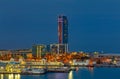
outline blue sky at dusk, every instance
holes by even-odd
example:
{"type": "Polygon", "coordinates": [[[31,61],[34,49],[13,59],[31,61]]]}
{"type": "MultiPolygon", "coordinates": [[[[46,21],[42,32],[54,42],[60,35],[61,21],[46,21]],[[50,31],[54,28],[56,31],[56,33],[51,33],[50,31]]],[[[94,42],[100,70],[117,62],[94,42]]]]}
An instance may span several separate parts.
{"type": "Polygon", "coordinates": [[[70,51],[80,51],[80,50],[89,52],[98,51],[102,51],[110,53],[120,53],[120,1],[118,0],[0,0],[0,49],[12,49],[25,48],[29,48],[34,44],[47,44],[56,43],[58,42],[57,29],[57,19],[60,14],[64,15],[68,17],[69,25],[69,41],[70,51]]]}

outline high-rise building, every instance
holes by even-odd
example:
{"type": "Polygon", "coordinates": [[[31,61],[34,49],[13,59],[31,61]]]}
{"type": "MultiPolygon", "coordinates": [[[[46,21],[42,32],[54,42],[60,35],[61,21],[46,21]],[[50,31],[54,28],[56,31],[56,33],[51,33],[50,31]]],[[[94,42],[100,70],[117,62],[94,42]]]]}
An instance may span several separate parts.
{"type": "Polygon", "coordinates": [[[64,54],[65,52],[65,44],[50,44],[50,48],[51,54],[64,54]]]}
{"type": "Polygon", "coordinates": [[[46,54],[46,45],[33,45],[32,48],[32,52],[33,56],[38,57],[36,58],[40,58],[46,54]]]}
{"type": "Polygon", "coordinates": [[[66,16],[61,16],[61,14],[58,18],[58,40],[59,44],[64,44],[65,46],[65,52],[68,52],[68,21],[66,16]]]}

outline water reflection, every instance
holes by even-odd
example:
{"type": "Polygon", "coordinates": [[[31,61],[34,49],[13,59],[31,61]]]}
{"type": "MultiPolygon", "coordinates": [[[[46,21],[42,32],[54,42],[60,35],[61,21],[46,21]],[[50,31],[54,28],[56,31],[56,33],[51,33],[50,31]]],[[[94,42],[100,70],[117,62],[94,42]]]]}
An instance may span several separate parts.
{"type": "Polygon", "coordinates": [[[88,69],[92,74],[94,69],[93,67],[88,67],[88,69]]]}
{"type": "Polygon", "coordinates": [[[8,79],[14,79],[13,74],[9,74],[8,77],[8,79]]]}
{"type": "Polygon", "coordinates": [[[15,79],[20,79],[20,74],[16,75],[15,74],[15,79]]]}
{"type": "Polygon", "coordinates": [[[0,74],[0,79],[20,79],[20,74],[0,74]]]}
{"type": "Polygon", "coordinates": [[[94,67],[88,67],[89,72],[90,70],[91,75],[94,75],[94,67]]]}
{"type": "Polygon", "coordinates": [[[4,79],[3,74],[0,74],[0,79],[4,79]]]}
{"type": "Polygon", "coordinates": [[[73,79],[73,71],[70,71],[68,75],[68,79],[73,79]]]}

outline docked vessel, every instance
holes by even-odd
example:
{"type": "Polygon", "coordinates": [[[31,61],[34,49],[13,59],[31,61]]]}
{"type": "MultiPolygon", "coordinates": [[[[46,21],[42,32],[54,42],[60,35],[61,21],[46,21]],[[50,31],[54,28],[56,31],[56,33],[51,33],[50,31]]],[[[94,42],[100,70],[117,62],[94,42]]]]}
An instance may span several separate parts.
{"type": "Polygon", "coordinates": [[[23,69],[21,73],[23,75],[36,75],[45,74],[46,72],[46,70],[42,68],[25,68],[27,69],[23,69]]]}
{"type": "Polygon", "coordinates": [[[71,69],[67,67],[61,67],[59,68],[50,68],[46,71],[50,72],[54,72],[65,73],[69,73],[71,69]]]}

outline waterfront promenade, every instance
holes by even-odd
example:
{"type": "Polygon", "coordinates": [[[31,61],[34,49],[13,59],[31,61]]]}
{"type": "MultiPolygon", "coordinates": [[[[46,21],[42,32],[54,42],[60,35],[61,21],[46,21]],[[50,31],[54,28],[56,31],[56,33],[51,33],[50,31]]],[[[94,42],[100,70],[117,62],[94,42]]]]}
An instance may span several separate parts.
{"type": "MultiPolygon", "coordinates": [[[[53,65],[47,65],[49,66],[41,65],[36,65],[39,66],[43,66],[41,67],[45,66],[46,67],[45,71],[46,69],[46,73],[43,74],[45,74],[51,72],[49,73],[54,73],[52,72],[57,73],[69,73],[71,71],[77,71],[79,67],[80,68],[120,68],[120,65],[105,65],[101,64],[97,64],[93,66],[86,65],[88,66],[82,65],[77,65],[65,66],[59,67],[61,66],[53,65]]],[[[4,70],[0,70],[0,74],[16,74],[27,75],[31,74],[29,75],[41,75],[39,74],[29,73],[15,72],[16,71],[12,72],[4,70]]],[[[33,66],[37,66],[35,65],[31,65],[31,67],[33,66]]],[[[29,65],[29,67],[30,67],[30,66],[29,65]]]]}
{"type": "Polygon", "coordinates": [[[0,79],[119,79],[120,78],[119,74],[120,70],[119,68],[108,68],[104,67],[100,68],[93,68],[83,67],[79,67],[77,71],[71,71],[68,73],[47,73],[43,75],[27,75],[13,74],[0,74],[0,79]]]}

